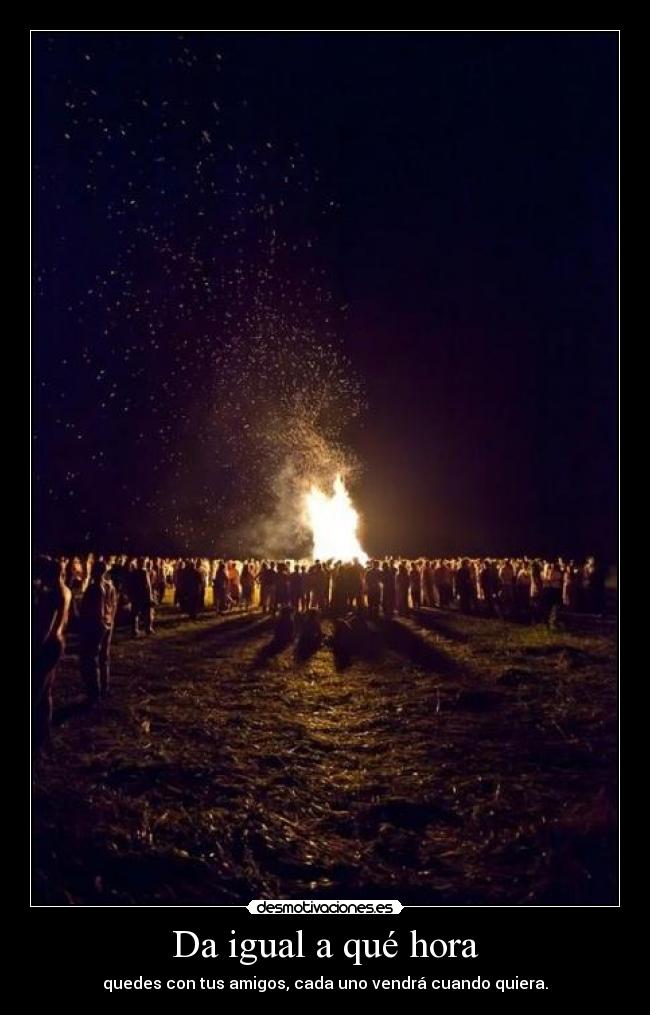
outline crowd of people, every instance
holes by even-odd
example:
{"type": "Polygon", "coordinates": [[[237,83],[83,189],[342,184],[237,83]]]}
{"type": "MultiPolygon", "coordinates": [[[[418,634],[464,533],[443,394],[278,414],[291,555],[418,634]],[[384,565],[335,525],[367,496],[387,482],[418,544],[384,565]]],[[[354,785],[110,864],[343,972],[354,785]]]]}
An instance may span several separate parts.
{"type": "Polygon", "coordinates": [[[104,564],[104,581],[110,581],[116,592],[116,609],[129,614],[133,634],[153,632],[153,608],[169,594],[174,605],[194,619],[211,604],[220,614],[237,607],[248,609],[256,605],[271,613],[286,605],[299,612],[314,608],[336,614],[347,609],[366,609],[373,615],[405,614],[423,606],[511,618],[535,612],[545,614],[554,606],[576,611],[603,613],[605,573],[592,556],[581,564],[560,558],[551,561],[525,558],[467,558],[410,560],[391,558],[366,562],[317,561],[311,562],[255,560],[237,561],[225,559],[100,556],[90,554],[86,557],[59,558],[64,583],[71,592],[74,615],[91,580],[94,565],[104,564]]]}
{"type": "Polygon", "coordinates": [[[317,561],[310,562],[257,560],[236,561],[224,559],[105,556],[89,554],[84,557],[38,557],[33,570],[33,674],[34,748],[39,753],[49,742],[52,708],[52,688],[58,663],[64,651],[67,628],[78,632],[80,668],[89,704],[98,703],[110,690],[110,644],[116,624],[128,624],[132,635],[154,635],[155,608],[166,600],[194,622],[207,608],[221,613],[259,608],[264,614],[316,612],[338,618],[350,611],[360,611],[375,619],[403,616],[422,608],[450,610],[524,622],[539,619],[551,624],[559,609],[600,614],[605,612],[605,569],[591,556],[582,564],[560,558],[550,561],[526,558],[374,559],[367,562],[317,561]]]}

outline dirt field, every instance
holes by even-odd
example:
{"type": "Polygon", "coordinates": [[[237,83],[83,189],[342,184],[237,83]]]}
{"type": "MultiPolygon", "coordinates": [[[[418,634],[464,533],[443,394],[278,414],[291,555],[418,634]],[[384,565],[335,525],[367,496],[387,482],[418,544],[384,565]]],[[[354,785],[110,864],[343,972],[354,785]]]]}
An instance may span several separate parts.
{"type": "Polygon", "coordinates": [[[52,756],[34,774],[34,903],[38,905],[191,904],[246,903],[255,897],[398,898],[403,904],[611,904],[616,902],[616,639],[612,624],[585,623],[583,631],[528,627],[431,611],[365,631],[350,659],[336,658],[328,642],[308,658],[297,658],[293,643],[278,653],[269,648],[273,623],[256,612],[186,621],[169,606],[160,608],[154,636],[135,640],[123,629],[115,634],[111,696],[90,713],[75,707],[82,693],[73,636],[56,680],[55,707],[60,708],[52,756]]]}

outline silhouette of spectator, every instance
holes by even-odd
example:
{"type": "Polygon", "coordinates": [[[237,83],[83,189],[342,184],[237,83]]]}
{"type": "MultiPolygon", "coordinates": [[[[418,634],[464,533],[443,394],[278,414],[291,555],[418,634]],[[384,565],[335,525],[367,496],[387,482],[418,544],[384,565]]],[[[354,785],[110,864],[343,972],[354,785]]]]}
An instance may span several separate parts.
{"type": "Polygon", "coordinates": [[[153,599],[149,572],[147,571],[145,557],[139,557],[135,568],[128,573],[126,585],[128,597],[131,604],[131,628],[134,638],[139,634],[139,623],[142,622],[146,635],[153,634],[153,599]]]}
{"type": "Polygon", "coordinates": [[[396,578],[397,590],[397,601],[398,611],[401,616],[407,616],[409,611],[409,598],[410,578],[406,563],[403,560],[399,565],[396,578]]]}
{"type": "Polygon", "coordinates": [[[395,610],[396,592],[396,570],[390,561],[385,561],[382,567],[382,609],[384,617],[391,619],[395,610]]]}
{"type": "Polygon", "coordinates": [[[108,694],[110,681],[110,650],[117,605],[117,596],[115,588],[106,575],[107,567],[104,561],[98,560],[92,564],[89,582],[81,601],[79,616],[80,647],[79,654],[81,672],[89,702],[94,703],[108,694]]]}
{"type": "Polygon", "coordinates": [[[378,617],[381,597],[381,581],[382,577],[380,568],[377,560],[373,560],[371,566],[366,573],[366,585],[368,605],[370,616],[374,618],[378,617]]]}
{"type": "Polygon", "coordinates": [[[228,579],[224,561],[219,561],[215,576],[213,580],[213,598],[214,606],[218,613],[225,613],[228,607],[228,598],[227,593],[228,579]]]}
{"type": "Polygon", "coordinates": [[[61,563],[48,557],[40,557],[36,560],[33,572],[32,597],[32,748],[37,758],[49,747],[51,740],[52,690],[56,675],[56,667],[63,654],[65,646],[64,635],[68,619],[72,595],[64,582],[61,563]]]}

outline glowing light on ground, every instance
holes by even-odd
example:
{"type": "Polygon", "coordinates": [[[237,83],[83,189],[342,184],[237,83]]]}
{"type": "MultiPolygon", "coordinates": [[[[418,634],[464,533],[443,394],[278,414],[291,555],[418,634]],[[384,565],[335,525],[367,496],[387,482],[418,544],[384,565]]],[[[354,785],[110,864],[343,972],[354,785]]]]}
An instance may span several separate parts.
{"type": "Polygon", "coordinates": [[[359,522],[359,515],[354,507],[341,475],[337,473],[333,485],[333,492],[330,496],[313,484],[305,499],[307,522],[313,537],[313,559],[351,561],[356,557],[362,564],[368,560],[368,556],[361,546],[357,533],[359,522]]]}

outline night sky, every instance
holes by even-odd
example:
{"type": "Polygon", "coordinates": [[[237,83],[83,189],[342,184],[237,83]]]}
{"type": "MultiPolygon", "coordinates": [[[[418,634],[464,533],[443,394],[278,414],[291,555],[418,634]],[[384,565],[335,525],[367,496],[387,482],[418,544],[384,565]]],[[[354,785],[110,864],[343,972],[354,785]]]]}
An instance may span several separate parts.
{"type": "Polygon", "coordinates": [[[208,553],[287,552],[269,534],[275,519],[295,516],[298,485],[307,474],[322,478],[343,463],[364,521],[364,542],[371,553],[615,554],[617,485],[617,34],[613,33],[34,33],[33,37],[34,483],[36,541],[41,549],[208,553]]]}

